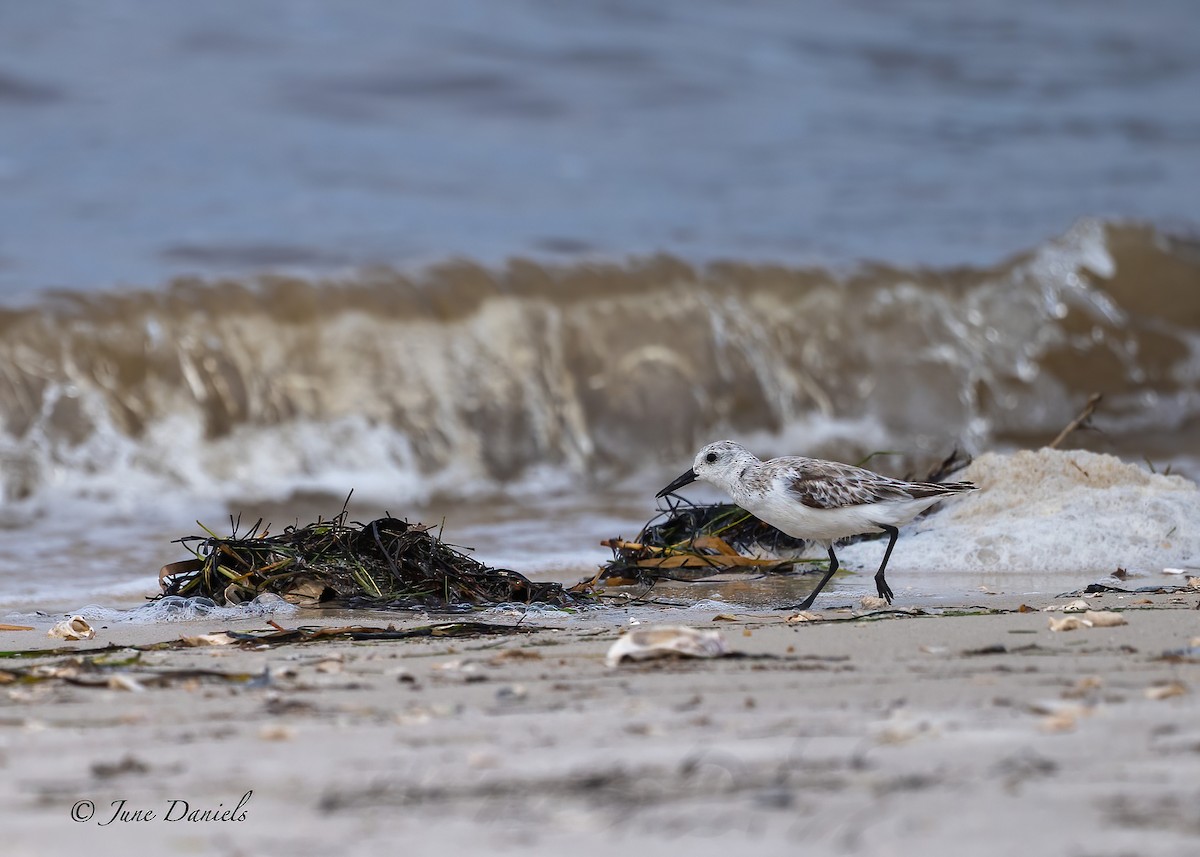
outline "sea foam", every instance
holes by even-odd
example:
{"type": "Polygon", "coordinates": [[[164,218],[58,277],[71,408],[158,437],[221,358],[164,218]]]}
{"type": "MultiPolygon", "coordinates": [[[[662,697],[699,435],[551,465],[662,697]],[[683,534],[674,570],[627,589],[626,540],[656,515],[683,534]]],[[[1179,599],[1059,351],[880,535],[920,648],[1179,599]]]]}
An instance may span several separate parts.
{"type": "MultiPolygon", "coordinates": [[[[1096,580],[1121,568],[1132,573],[1159,573],[1169,567],[1200,567],[1200,487],[1185,478],[1157,474],[1113,456],[1086,452],[1043,449],[1009,454],[985,453],[953,478],[975,482],[980,490],[949,503],[903,535],[887,571],[1003,572],[1087,575],[1096,580]]],[[[838,555],[853,566],[872,567],[879,562],[879,543],[865,542],[846,547],[838,555]]]]}

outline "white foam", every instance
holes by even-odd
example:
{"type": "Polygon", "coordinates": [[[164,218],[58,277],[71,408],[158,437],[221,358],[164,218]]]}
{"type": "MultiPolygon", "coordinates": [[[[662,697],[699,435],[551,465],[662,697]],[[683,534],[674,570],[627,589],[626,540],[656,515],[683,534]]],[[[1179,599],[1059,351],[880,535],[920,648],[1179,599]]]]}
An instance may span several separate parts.
{"type": "Polygon", "coordinates": [[[194,621],[203,619],[225,621],[272,616],[289,616],[295,614],[299,608],[274,594],[266,593],[242,604],[230,606],[219,606],[210,599],[201,597],[185,598],[177,596],[168,596],[135,608],[123,610],[94,605],[88,605],[69,612],[73,615],[80,615],[87,619],[109,623],[152,624],[194,621]]]}
{"type": "MultiPolygon", "coordinates": [[[[1200,487],[1182,477],[1157,475],[1115,457],[1087,452],[1042,449],[1005,455],[990,453],[981,456],[954,478],[974,482],[981,490],[959,498],[903,533],[888,571],[1007,572],[1044,575],[1088,575],[1095,578],[1112,573],[1119,567],[1135,573],[1161,573],[1164,568],[1200,565],[1200,487]]],[[[879,543],[861,543],[839,550],[839,557],[851,564],[872,567],[880,561],[879,543]]]]}
{"type": "Polygon", "coordinates": [[[569,619],[580,613],[579,609],[562,609],[551,604],[539,603],[504,602],[492,606],[480,611],[482,615],[495,616],[508,616],[525,617],[541,619],[569,619]]]}

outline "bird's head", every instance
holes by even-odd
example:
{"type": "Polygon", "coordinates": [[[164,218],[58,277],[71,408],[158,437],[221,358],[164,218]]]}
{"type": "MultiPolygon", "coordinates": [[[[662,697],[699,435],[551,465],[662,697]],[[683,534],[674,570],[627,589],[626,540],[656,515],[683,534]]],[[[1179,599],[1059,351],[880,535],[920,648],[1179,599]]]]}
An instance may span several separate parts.
{"type": "Polygon", "coordinates": [[[744,447],[730,440],[723,440],[706,445],[697,454],[691,468],[657,493],[657,497],[662,498],[678,489],[699,479],[721,486],[725,481],[720,476],[726,473],[738,462],[753,457],[744,447]]]}

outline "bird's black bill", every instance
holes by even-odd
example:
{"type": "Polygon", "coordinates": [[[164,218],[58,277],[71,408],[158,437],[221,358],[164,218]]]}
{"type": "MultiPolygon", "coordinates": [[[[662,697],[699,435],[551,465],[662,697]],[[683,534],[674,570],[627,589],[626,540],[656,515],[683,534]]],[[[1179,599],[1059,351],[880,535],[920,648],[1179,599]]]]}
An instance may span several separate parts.
{"type": "Polygon", "coordinates": [[[677,478],[656,494],[656,498],[662,498],[670,494],[676,490],[697,480],[697,476],[694,470],[690,469],[677,478]]]}

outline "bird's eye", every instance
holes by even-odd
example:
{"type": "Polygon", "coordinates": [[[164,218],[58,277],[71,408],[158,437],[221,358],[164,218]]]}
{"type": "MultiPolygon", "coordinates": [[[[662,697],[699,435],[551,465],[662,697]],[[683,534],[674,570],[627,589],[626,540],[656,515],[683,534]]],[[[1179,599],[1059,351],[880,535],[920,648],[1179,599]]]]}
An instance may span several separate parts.
{"type": "Polygon", "coordinates": [[[713,463],[717,461],[718,455],[713,452],[709,452],[706,457],[706,461],[709,463],[713,463]]]}

